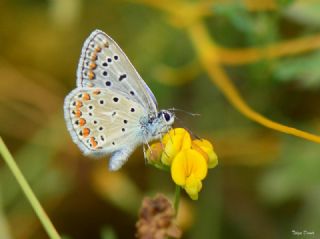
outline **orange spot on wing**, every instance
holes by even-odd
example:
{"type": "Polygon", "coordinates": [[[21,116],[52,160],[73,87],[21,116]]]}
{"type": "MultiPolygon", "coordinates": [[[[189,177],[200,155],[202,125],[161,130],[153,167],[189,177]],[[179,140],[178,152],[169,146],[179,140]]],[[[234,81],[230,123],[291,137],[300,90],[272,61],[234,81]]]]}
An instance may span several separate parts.
{"type": "Polygon", "coordinates": [[[97,144],[97,140],[96,142],[94,137],[91,137],[90,140],[90,142],[93,148],[96,148],[97,144]]]}
{"type": "Polygon", "coordinates": [[[95,50],[96,52],[100,52],[102,50],[101,47],[98,46],[95,50]]]}
{"type": "Polygon", "coordinates": [[[79,120],[79,124],[80,126],[84,126],[86,124],[86,120],[84,118],[80,118],[79,120]]]}
{"type": "Polygon", "coordinates": [[[76,117],[79,117],[77,118],[81,117],[82,113],[80,110],[76,110],[75,113],[76,117]]]}
{"type": "Polygon", "coordinates": [[[92,61],[96,61],[97,59],[97,54],[95,53],[93,53],[91,59],[92,61]]]}
{"type": "Polygon", "coordinates": [[[76,107],[77,109],[82,107],[83,105],[84,104],[80,101],[76,101],[76,107]]]}
{"type": "Polygon", "coordinates": [[[93,62],[91,62],[89,66],[90,69],[92,70],[96,68],[98,66],[93,62]]]}
{"type": "Polygon", "coordinates": [[[82,133],[83,137],[87,137],[90,133],[90,129],[88,128],[84,128],[82,131],[82,133]]]}
{"type": "Polygon", "coordinates": [[[95,90],[93,93],[93,94],[98,95],[102,92],[99,90],[95,90]]]}
{"type": "Polygon", "coordinates": [[[95,74],[91,71],[89,71],[88,76],[90,80],[93,80],[95,76],[95,74]]]}
{"type": "Polygon", "coordinates": [[[83,93],[83,97],[82,95],[83,100],[90,100],[91,98],[89,94],[87,93],[83,93]]]}

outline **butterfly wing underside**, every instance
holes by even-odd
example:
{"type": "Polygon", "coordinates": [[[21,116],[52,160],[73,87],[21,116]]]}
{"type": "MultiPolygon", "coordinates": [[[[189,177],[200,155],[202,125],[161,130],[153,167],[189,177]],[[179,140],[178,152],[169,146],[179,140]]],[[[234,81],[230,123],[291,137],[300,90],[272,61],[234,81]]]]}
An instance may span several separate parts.
{"type": "Polygon", "coordinates": [[[93,88],[76,88],[66,97],[64,111],[68,128],[73,140],[86,155],[101,156],[115,152],[127,147],[135,148],[137,144],[142,142],[136,142],[138,136],[140,115],[143,115],[144,109],[138,104],[120,94],[107,89],[93,88]]]}
{"type": "Polygon", "coordinates": [[[64,107],[65,120],[69,131],[75,144],[83,151],[85,155],[100,156],[111,154],[109,166],[110,170],[116,170],[120,168],[128,158],[137,145],[147,142],[141,135],[141,128],[140,119],[157,115],[157,103],[153,94],[137,72],[129,60],[115,41],[105,33],[99,30],[94,30],[84,43],[77,71],[77,87],[66,97],[64,107]]]}
{"type": "Polygon", "coordinates": [[[157,102],[152,92],[137,72],[125,54],[113,39],[103,32],[95,29],[87,39],[84,44],[77,71],[77,87],[91,87],[108,88],[113,91],[120,92],[124,95],[143,106],[149,113],[154,114],[157,112],[157,102]]]}

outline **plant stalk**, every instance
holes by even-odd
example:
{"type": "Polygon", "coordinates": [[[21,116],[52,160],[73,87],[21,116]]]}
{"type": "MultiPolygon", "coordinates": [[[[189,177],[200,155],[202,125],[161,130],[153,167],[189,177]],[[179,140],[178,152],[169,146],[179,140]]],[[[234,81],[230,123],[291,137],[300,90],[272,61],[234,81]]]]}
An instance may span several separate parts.
{"type": "Polygon", "coordinates": [[[19,184],[26,197],[29,201],[34,210],[47,233],[50,239],[61,239],[60,235],[58,233],[44,210],[32,190],[19,168],[9,151],[1,137],[0,138],[0,153],[19,184]]]}

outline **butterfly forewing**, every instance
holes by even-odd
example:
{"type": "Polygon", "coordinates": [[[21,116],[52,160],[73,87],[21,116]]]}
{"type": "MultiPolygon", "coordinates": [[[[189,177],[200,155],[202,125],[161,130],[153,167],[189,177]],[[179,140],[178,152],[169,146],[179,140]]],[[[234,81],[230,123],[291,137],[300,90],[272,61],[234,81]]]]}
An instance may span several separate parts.
{"type": "Polygon", "coordinates": [[[84,44],[78,67],[77,76],[77,87],[93,87],[106,88],[123,95],[141,105],[150,113],[155,114],[157,111],[157,104],[154,96],[151,91],[139,75],[132,65],[129,60],[120,48],[108,35],[101,31],[97,30],[92,32],[84,44]]]}
{"type": "Polygon", "coordinates": [[[79,145],[80,149],[87,155],[102,155],[107,154],[122,148],[128,146],[128,142],[135,142],[135,139],[139,130],[139,119],[146,114],[142,106],[138,103],[134,102],[130,99],[107,88],[76,88],[65,98],[65,117],[68,124],[68,129],[72,136],[74,142],[79,145]]]}

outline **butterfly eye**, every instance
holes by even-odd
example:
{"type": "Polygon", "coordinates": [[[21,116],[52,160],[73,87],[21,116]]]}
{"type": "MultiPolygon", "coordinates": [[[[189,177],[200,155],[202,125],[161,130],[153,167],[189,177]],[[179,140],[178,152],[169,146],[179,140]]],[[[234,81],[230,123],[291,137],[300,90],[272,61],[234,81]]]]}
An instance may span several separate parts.
{"type": "Polygon", "coordinates": [[[170,122],[171,117],[169,113],[165,112],[163,114],[164,119],[168,122],[169,120],[170,122]]]}

